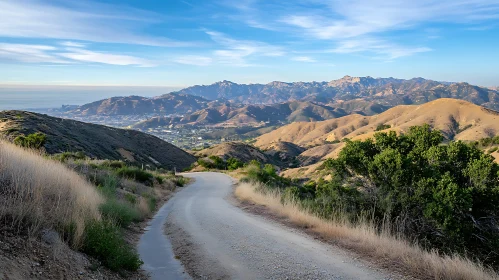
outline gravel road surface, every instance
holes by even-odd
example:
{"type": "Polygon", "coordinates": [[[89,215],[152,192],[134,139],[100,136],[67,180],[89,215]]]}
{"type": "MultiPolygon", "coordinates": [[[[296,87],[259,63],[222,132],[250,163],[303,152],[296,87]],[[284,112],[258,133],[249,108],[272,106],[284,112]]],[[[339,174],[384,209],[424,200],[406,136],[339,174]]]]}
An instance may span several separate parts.
{"type": "MultiPolygon", "coordinates": [[[[319,241],[297,230],[275,223],[268,219],[245,212],[229,201],[233,182],[230,177],[219,173],[188,173],[184,176],[196,179],[194,183],[179,192],[168,202],[169,214],[166,220],[166,231],[175,251],[192,278],[197,279],[394,279],[393,275],[371,267],[367,264],[356,259],[349,253],[338,248],[319,241]]],[[[161,250],[162,246],[156,246],[156,250],[161,250]]]]}

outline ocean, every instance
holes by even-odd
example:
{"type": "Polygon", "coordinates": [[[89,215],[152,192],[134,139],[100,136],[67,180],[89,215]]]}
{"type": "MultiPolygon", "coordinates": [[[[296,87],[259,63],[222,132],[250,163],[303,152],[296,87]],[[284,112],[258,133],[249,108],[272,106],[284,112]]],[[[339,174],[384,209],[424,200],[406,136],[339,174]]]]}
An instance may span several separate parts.
{"type": "Polygon", "coordinates": [[[39,109],[58,108],[64,105],[80,105],[116,96],[126,96],[135,95],[149,97],[157,96],[171,92],[180,89],[171,87],[114,87],[110,86],[106,87],[100,86],[20,86],[0,85],[0,110],[12,110],[17,109],[21,110],[34,109],[39,109]]]}

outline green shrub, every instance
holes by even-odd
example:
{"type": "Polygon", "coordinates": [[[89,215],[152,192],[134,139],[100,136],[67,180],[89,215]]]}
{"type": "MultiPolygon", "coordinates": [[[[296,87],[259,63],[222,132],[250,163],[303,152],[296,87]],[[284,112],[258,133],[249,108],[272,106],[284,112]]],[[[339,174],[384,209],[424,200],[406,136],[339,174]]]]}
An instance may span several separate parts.
{"type": "Polygon", "coordinates": [[[134,249],[126,243],[119,227],[118,227],[111,222],[106,220],[101,221],[95,221],[86,226],[82,251],[100,261],[105,266],[115,271],[125,270],[132,271],[138,270],[143,263],[134,249]]]}
{"type": "MultiPolygon", "coordinates": [[[[461,252],[495,265],[499,265],[499,255],[494,248],[499,244],[499,232],[496,221],[499,217],[499,167],[491,156],[485,154],[475,146],[456,141],[442,146],[443,136],[439,131],[432,130],[428,125],[412,127],[407,134],[399,136],[394,132],[374,134],[375,140],[349,141],[336,159],[328,159],[323,167],[333,175],[333,182],[319,182],[313,195],[314,205],[317,213],[328,216],[339,208],[354,217],[358,217],[362,213],[370,213],[378,221],[384,221],[388,216],[398,230],[425,246],[438,249],[448,253],[461,252]]],[[[479,145],[489,145],[493,140],[483,138],[479,145]]]]}
{"type": "Polygon", "coordinates": [[[113,175],[105,173],[99,172],[97,172],[91,176],[90,181],[95,185],[97,185],[102,194],[108,198],[114,198],[116,195],[116,190],[119,186],[120,182],[120,179],[113,175]]]}
{"type": "Polygon", "coordinates": [[[380,131],[391,128],[391,126],[386,124],[381,124],[377,126],[375,130],[376,131],[380,131]]]}
{"type": "Polygon", "coordinates": [[[185,177],[179,176],[175,176],[175,179],[174,180],[176,184],[176,186],[182,187],[186,185],[189,181],[189,179],[185,177]]]}
{"type": "Polygon", "coordinates": [[[257,161],[253,160],[245,167],[246,175],[241,181],[244,182],[257,182],[262,183],[269,187],[274,188],[283,188],[288,187],[293,185],[290,179],[279,176],[278,175],[274,166],[270,164],[267,164],[263,166],[257,161]]]}
{"type": "Polygon", "coordinates": [[[142,196],[147,199],[147,201],[149,209],[151,212],[155,210],[157,205],[157,199],[153,194],[147,193],[143,193],[142,196]]]}
{"type": "Polygon", "coordinates": [[[130,193],[126,193],[124,197],[125,197],[126,201],[127,201],[131,204],[133,205],[136,204],[137,200],[136,196],[130,193]]]}
{"type": "Polygon", "coordinates": [[[142,183],[149,183],[149,185],[154,177],[151,173],[140,169],[136,167],[123,167],[116,170],[116,174],[120,176],[128,179],[135,180],[142,183]]]}
{"type": "Polygon", "coordinates": [[[336,144],[342,142],[340,140],[336,139],[332,141],[325,141],[326,144],[336,144]]]}
{"type": "Polygon", "coordinates": [[[74,153],[75,152],[66,152],[59,154],[54,155],[53,158],[62,162],[65,162],[70,159],[75,160],[82,160],[86,159],[86,156],[82,151],[74,153]]]}
{"type": "Polygon", "coordinates": [[[240,168],[244,166],[244,162],[236,158],[229,158],[227,161],[227,166],[228,170],[235,170],[240,168]]]}
{"type": "Polygon", "coordinates": [[[142,220],[142,217],[140,213],[133,205],[126,201],[121,201],[111,198],[104,203],[100,206],[100,210],[103,216],[109,220],[113,221],[118,225],[122,227],[127,227],[133,222],[138,222],[142,220]]]}
{"type": "Polygon", "coordinates": [[[114,169],[126,168],[126,166],[125,162],[121,161],[113,160],[114,161],[108,160],[110,161],[105,161],[102,165],[109,168],[114,169]]]}
{"type": "Polygon", "coordinates": [[[216,169],[223,170],[227,169],[227,165],[222,158],[213,155],[208,157],[208,160],[203,159],[199,159],[198,162],[198,164],[205,168],[210,169],[216,169]]]}
{"type": "Polygon", "coordinates": [[[159,175],[154,175],[154,179],[160,184],[161,184],[163,183],[165,178],[163,176],[159,175]]]}
{"type": "Polygon", "coordinates": [[[36,133],[30,134],[27,136],[22,136],[24,135],[19,136],[14,139],[14,143],[19,146],[27,148],[36,149],[41,149],[44,145],[46,142],[47,138],[45,134],[38,132],[36,133]]]}

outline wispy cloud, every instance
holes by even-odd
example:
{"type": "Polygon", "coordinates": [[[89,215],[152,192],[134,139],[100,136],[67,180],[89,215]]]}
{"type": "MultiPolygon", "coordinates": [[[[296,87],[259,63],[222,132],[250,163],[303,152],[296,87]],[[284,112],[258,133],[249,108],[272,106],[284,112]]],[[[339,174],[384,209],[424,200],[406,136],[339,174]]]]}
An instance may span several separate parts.
{"type": "Polygon", "coordinates": [[[422,0],[415,1],[397,0],[355,0],[351,1],[335,0],[303,0],[292,3],[280,4],[273,1],[251,1],[236,10],[240,13],[237,18],[248,26],[258,28],[277,31],[293,36],[299,40],[318,41],[325,41],[337,45],[336,53],[353,53],[358,52],[373,53],[377,56],[382,55],[391,59],[428,51],[431,49],[425,46],[414,46],[410,39],[403,42],[397,42],[396,38],[387,39],[390,32],[404,30],[415,30],[429,23],[452,23],[467,26],[490,22],[499,19],[499,2],[495,0],[422,0]],[[350,46],[355,42],[366,41],[365,37],[377,40],[376,44],[372,46],[350,46]]]}
{"type": "Polygon", "coordinates": [[[69,63],[69,62],[58,57],[53,51],[57,50],[54,46],[40,45],[18,44],[4,43],[0,43],[0,61],[14,62],[37,63],[52,63],[56,64],[63,63],[69,63]]]}
{"type": "Polygon", "coordinates": [[[86,44],[70,41],[64,41],[59,43],[61,46],[70,47],[82,48],[86,47],[86,44]]]}
{"type": "Polygon", "coordinates": [[[282,15],[279,21],[302,29],[311,36],[321,39],[340,39],[379,33],[392,30],[401,30],[415,28],[422,24],[430,22],[449,22],[465,24],[472,22],[499,19],[499,2],[492,0],[424,0],[416,1],[394,0],[357,0],[349,1],[333,0],[331,1],[313,1],[322,4],[316,9],[312,9],[301,13],[282,15]]]}
{"type": "Polygon", "coordinates": [[[61,48],[54,46],[46,45],[22,44],[0,43],[0,62],[15,62],[34,63],[46,66],[60,65],[82,63],[96,63],[113,65],[149,67],[156,66],[149,60],[142,58],[128,55],[108,53],[88,50],[76,47],[77,44],[62,44],[70,47],[61,48]]]}
{"type": "Polygon", "coordinates": [[[207,66],[212,64],[213,60],[211,57],[202,56],[194,55],[185,55],[187,56],[183,56],[173,59],[173,62],[181,64],[189,65],[202,66],[207,66]]]}
{"type": "Polygon", "coordinates": [[[215,61],[216,59],[219,63],[230,64],[236,66],[249,66],[252,65],[246,61],[251,57],[277,57],[282,56],[286,53],[282,47],[269,44],[263,42],[246,40],[237,40],[229,37],[223,33],[211,31],[206,31],[213,41],[219,44],[223,49],[216,50],[213,52],[215,61]]]}
{"type": "Polygon", "coordinates": [[[146,36],[143,31],[145,27],[161,19],[158,14],[141,10],[119,6],[113,6],[90,1],[68,1],[61,5],[55,5],[56,1],[52,2],[35,0],[2,0],[0,4],[0,36],[7,37],[42,38],[47,38],[115,43],[121,43],[143,45],[176,47],[190,45],[190,43],[181,42],[158,36],[146,36]]]}
{"type": "Polygon", "coordinates": [[[95,63],[99,63],[113,65],[119,65],[124,66],[133,65],[143,67],[151,67],[156,65],[148,60],[142,58],[126,55],[106,53],[87,50],[75,48],[69,48],[67,52],[57,54],[62,57],[68,58],[72,60],[83,62],[95,63]]]}
{"type": "Polygon", "coordinates": [[[431,49],[426,47],[412,47],[402,46],[392,43],[381,40],[375,39],[367,39],[364,38],[360,39],[355,39],[347,40],[340,42],[337,47],[327,51],[335,53],[356,53],[360,52],[371,53],[375,55],[374,58],[378,59],[387,60],[391,60],[396,59],[401,57],[410,56],[419,53],[431,51],[431,49]]]}
{"type": "Polygon", "coordinates": [[[292,57],[291,59],[295,61],[302,62],[306,62],[310,63],[317,62],[316,60],[310,57],[306,56],[299,56],[297,57],[292,57]]]}

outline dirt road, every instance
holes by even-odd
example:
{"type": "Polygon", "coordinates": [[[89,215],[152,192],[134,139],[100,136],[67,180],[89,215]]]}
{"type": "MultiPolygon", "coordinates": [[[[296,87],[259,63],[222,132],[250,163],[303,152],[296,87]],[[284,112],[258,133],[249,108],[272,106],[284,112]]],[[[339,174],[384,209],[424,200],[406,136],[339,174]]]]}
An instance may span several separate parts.
{"type": "MultiPolygon", "coordinates": [[[[224,174],[216,173],[192,173],[184,175],[195,179],[195,183],[179,192],[167,204],[169,208],[166,231],[176,254],[181,260],[192,278],[199,279],[394,279],[391,275],[372,268],[360,261],[354,259],[352,255],[336,247],[321,242],[296,230],[275,223],[268,219],[250,214],[233,205],[227,198],[232,190],[232,179],[224,174]]],[[[144,254],[159,254],[153,250],[162,250],[161,245],[144,254]]],[[[147,266],[149,261],[145,260],[147,266]]]]}

